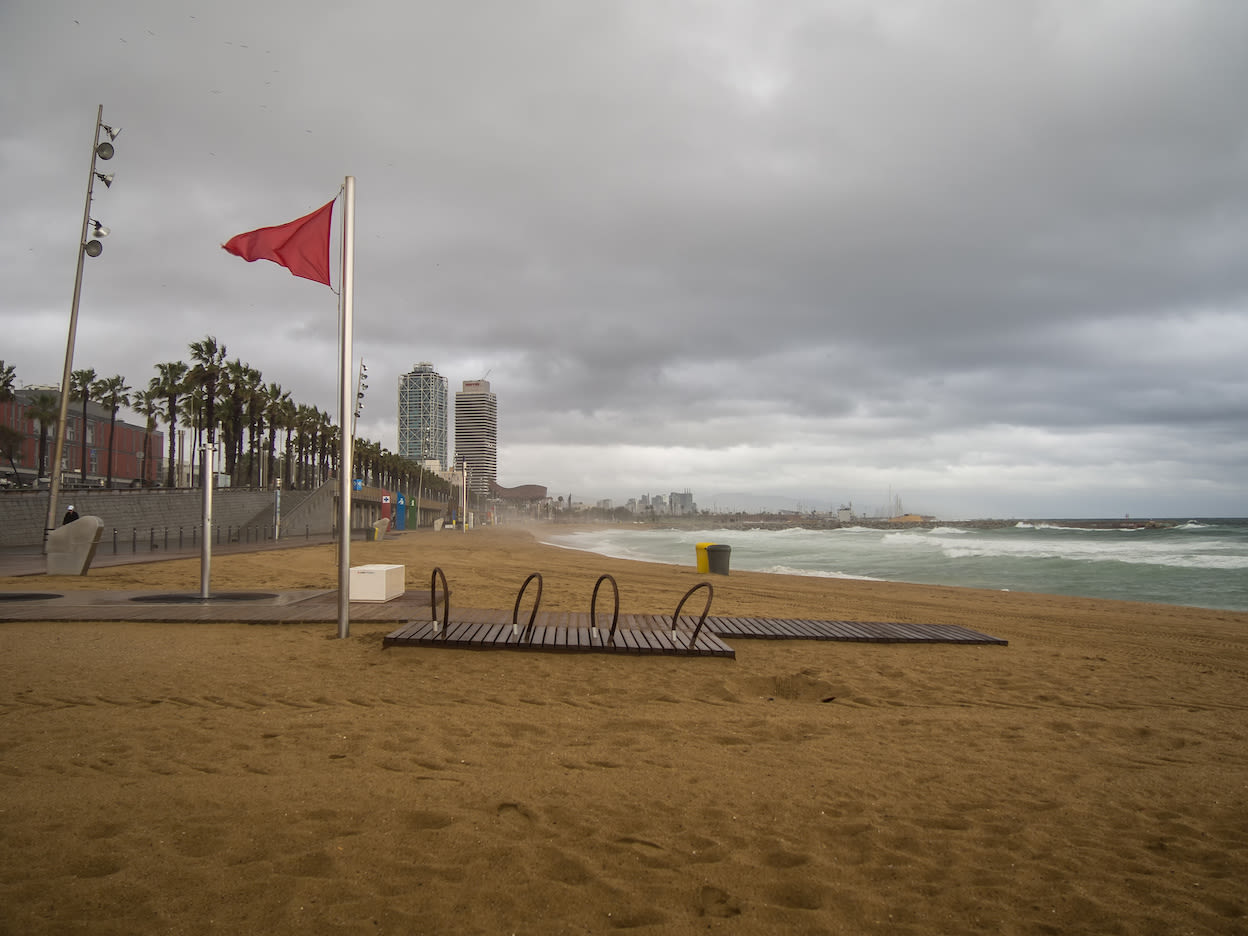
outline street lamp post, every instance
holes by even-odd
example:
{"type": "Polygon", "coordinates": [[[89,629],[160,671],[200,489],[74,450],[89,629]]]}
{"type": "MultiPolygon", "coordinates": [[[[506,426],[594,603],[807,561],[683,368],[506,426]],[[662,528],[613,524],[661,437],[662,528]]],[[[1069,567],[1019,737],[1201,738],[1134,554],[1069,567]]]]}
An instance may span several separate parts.
{"type": "MultiPolygon", "coordinates": [[[[120,131],[102,123],[102,105],[99,105],[94,131],[86,197],[82,224],[61,389],[59,412],[49,487],[49,504],[43,541],[43,551],[46,555],[48,534],[55,529],[62,460],[66,433],[74,349],[85,256],[98,257],[102,252],[102,246],[97,238],[108,235],[108,229],[90,217],[94,182],[97,177],[109,188],[113,180],[113,174],[106,175],[96,171],[96,159],[109,160],[114,156],[113,141],[120,131]],[[88,231],[92,224],[95,237],[88,240],[88,231]],[[100,142],[101,129],[107,134],[108,140],[100,142]]],[[[81,443],[86,447],[86,427],[84,423],[81,443]]]]}

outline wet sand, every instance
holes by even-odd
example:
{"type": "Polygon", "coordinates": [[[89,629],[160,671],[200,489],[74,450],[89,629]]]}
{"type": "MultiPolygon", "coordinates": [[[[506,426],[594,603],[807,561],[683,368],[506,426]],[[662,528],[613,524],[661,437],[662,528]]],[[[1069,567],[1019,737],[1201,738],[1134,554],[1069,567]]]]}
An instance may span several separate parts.
{"type": "MultiPolygon", "coordinates": [[[[734,572],[714,580],[713,614],[956,623],[1011,641],[1008,647],[733,641],[737,660],[381,648],[388,627],[354,625],[348,640],[336,640],[336,625],[0,623],[0,934],[270,933],[535,934],[732,932],[741,934],[980,933],[1245,933],[1248,923],[1248,614],[1048,596],[734,572]]],[[[446,570],[454,607],[510,608],[528,572],[544,574],[543,610],[585,611],[598,574],[615,575],[624,612],[670,613],[689,586],[707,578],[688,568],[626,562],[541,545],[522,529],[410,534],[352,546],[352,561],[406,564],[408,589],[426,589],[434,564],[446,570]]],[[[214,558],[214,589],[335,588],[338,574],[334,546],[214,558]]],[[[0,589],[198,589],[198,559],[96,569],[86,578],[0,578],[0,589]]]]}

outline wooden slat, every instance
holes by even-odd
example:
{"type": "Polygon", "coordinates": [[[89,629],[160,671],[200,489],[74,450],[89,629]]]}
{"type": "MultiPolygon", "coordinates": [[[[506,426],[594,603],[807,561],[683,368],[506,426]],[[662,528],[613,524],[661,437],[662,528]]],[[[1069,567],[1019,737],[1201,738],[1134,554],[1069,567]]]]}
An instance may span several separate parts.
{"type": "Polygon", "coordinates": [[[678,633],[675,642],[668,629],[659,629],[645,634],[652,648],[657,652],[670,655],[681,652],[683,648],[682,636],[678,633]]]}
{"type": "Polygon", "coordinates": [[[821,636],[817,628],[813,626],[813,622],[805,619],[800,619],[790,622],[798,636],[803,639],[820,639],[821,636]]]}

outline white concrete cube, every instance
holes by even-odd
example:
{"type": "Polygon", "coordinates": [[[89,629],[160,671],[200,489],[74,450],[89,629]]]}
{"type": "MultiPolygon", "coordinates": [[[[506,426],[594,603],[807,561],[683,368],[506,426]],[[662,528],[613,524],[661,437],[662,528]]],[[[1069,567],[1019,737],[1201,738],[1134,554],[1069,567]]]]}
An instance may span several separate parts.
{"type": "Polygon", "coordinates": [[[349,601],[385,602],[403,595],[405,590],[405,565],[367,564],[350,568],[349,601]]]}

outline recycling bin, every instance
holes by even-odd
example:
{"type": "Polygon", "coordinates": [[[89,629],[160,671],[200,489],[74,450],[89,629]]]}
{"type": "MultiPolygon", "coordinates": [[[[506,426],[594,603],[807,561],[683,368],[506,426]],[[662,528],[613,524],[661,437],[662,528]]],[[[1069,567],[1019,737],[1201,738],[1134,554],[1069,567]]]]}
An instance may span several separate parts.
{"type": "Polygon", "coordinates": [[[696,543],[696,560],[697,570],[700,574],[709,572],[709,565],[707,553],[707,548],[715,544],[707,542],[696,543]]]}

